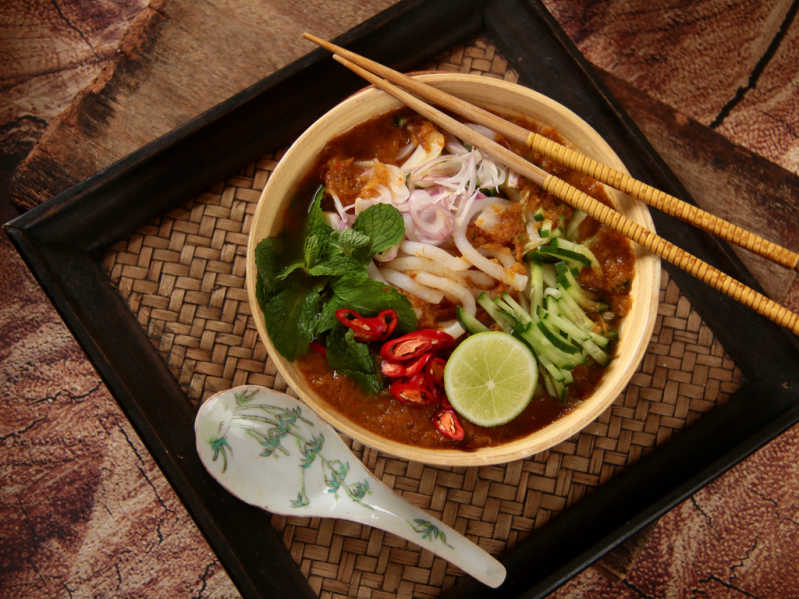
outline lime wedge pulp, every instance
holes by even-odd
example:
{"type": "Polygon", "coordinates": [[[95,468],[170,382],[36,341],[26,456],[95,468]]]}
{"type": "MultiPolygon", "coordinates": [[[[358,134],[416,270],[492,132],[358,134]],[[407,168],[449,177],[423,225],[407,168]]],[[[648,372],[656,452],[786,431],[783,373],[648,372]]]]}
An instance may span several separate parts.
{"type": "Polygon", "coordinates": [[[457,413],[467,420],[477,425],[489,427],[507,423],[520,414],[530,402],[536,387],[538,375],[536,360],[531,350],[521,341],[506,333],[498,331],[489,331],[472,335],[459,344],[450,357],[445,368],[444,381],[447,398],[457,413]]]}

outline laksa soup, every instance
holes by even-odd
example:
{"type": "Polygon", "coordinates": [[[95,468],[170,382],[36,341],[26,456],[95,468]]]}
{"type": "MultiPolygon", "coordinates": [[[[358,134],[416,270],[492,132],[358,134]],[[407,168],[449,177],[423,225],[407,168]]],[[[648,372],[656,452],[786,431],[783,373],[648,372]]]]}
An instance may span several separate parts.
{"type": "MultiPolygon", "coordinates": [[[[620,324],[631,309],[631,290],[636,260],[630,242],[412,112],[402,109],[368,120],[326,144],[283,216],[281,233],[257,241],[255,293],[271,343],[281,356],[295,365],[308,387],[339,415],[382,438],[421,448],[471,451],[520,439],[568,414],[593,393],[615,356],[620,324]]],[[[601,184],[518,147],[512,149],[601,201],[611,204],[601,184]]],[[[525,121],[520,124],[563,143],[557,131],[525,121]]],[[[488,129],[470,125],[505,146],[511,144],[488,129]]]]}

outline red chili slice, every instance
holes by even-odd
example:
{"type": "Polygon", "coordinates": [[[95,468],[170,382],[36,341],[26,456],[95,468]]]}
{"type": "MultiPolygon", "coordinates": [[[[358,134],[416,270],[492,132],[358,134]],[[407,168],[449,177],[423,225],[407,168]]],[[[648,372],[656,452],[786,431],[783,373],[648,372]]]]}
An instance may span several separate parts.
{"type": "Polygon", "coordinates": [[[323,357],[326,357],[326,349],[320,342],[316,341],[310,341],[310,348],[316,353],[323,357]]]}
{"type": "Polygon", "coordinates": [[[381,362],[381,371],[383,375],[389,378],[397,378],[405,376],[405,372],[406,368],[402,363],[383,360],[381,362]]]}
{"type": "Polygon", "coordinates": [[[436,384],[435,380],[430,375],[426,369],[416,374],[409,379],[409,382],[425,388],[434,396],[434,403],[439,403],[445,396],[443,386],[436,384]]]}
{"type": "Polygon", "coordinates": [[[381,347],[380,354],[385,360],[402,362],[415,359],[430,351],[448,347],[454,343],[454,339],[447,333],[436,329],[421,329],[388,341],[381,347]]]}
{"type": "Polygon", "coordinates": [[[385,330],[381,338],[382,339],[386,339],[392,335],[398,323],[398,316],[396,310],[392,309],[386,309],[379,313],[376,318],[382,321],[385,325],[385,330]]]}
{"type": "Polygon", "coordinates": [[[434,394],[430,389],[412,382],[398,380],[391,384],[389,388],[390,393],[396,398],[402,402],[414,405],[428,405],[436,402],[436,398],[434,394]]]}
{"type": "Polygon", "coordinates": [[[426,371],[431,377],[437,385],[444,386],[444,369],[447,361],[442,358],[436,356],[427,365],[426,371]]]}
{"type": "Polygon", "coordinates": [[[398,318],[395,310],[391,309],[384,310],[374,317],[364,317],[353,310],[349,309],[340,309],[335,312],[336,319],[345,326],[353,330],[355,338],[360,341],[368,342],[386,339],[393,332],[396,327],[398,318]]]}
{"type": "Polygon", "coordinates": [[[387,360],[382,360],[381,365],[381,371],[383,375],[390,378],[407,377],[411,377],[422,371],[432,358],[432,353],[428,353],[421,356],[415,360],[409,363],[394,362],[387,360]]]}
{"type": "Polygon", "coordinates": [[[447,408],[442,408],[437,411],[433,418],[434,424],[436,428],[441,434],[450,439],[458,441],[463,440],[465,432],[454,410],[447,408]]]}

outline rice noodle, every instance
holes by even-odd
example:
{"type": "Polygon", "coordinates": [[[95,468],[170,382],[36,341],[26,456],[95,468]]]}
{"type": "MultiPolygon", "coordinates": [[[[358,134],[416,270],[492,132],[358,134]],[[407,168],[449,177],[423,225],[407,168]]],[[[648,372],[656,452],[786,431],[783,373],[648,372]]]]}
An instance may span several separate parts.
{"type": "Polygon", "coordinates": [[[453,321],[448,321],[441,324],[440,330],[450,335],[453,339],[457,339],[465,333],[463,326],[456,320],[451,320],[453,321]]]}
{"type": "MultiPolygon", "coordinates": [[[[469,208],[465,210],[458,216],[453,237],[456,246],[463,256],[467,260],[477,268],[494,278],[520,291],[526,287],[528,279],[527,275],[516,273],[488,259],[478,252],[466,237],[466,229],[472,217],[484,207],[484,202],[472,203],[469,208]]],[[[494,202],[496,199],[490,198],[488,202],[494,202]]]]}
{"type": "Polygon", "coordinates": [[[503,267],[508,268],[517,263],[511,252],[508,248],[497,244],[486,244],[477,249],[482,255],[499,260],[503,267]]]}
{"type": "Polygon", "coordinates": [[[462,258],[456,257],[450,254],[445,250],[436,246],[425,243],[405,240],[400,245],[401,251],[407,254],[421,257],[440,262],[449,269],[456,271],[467,270],[470,266],[468,262],[462,258]]]}
{"type": "Polygon", "coordinates": [[[382,283],[388,283],[382,274],[377,266],[374,261],[369,261],[366,266],[368,275],[373,279],[382,283]]]}
{"type": "Polygon", "coordinates": [[[426,302],[433,304],[437,304],[441,302],[444,296],[442,292],[424,286],[418,283],[412,278],[406,274],[386,267],[379,270],[386,282],[397,287],[418,298],[426,302]]]}
{"type": "Polygon", "coordinates": [[[417,282],[425,286],[442,291],[447,298],[455,302],[459,302],[466,313],[473,316],[476,312],[476,303],[473,295],[466,287],[448,278],[442,277],[426,272],[418,272],[415,278],[417,282]]]}
{"type": "Polygon", "coordinates": [[[414,150],[414,146],[412,143],[408,143],[401,149],[396,157],[396,160],[402,160],[410,155],[414,150]]]}
{"type": "Polygon", "coordinates": [[[470,289],[473,295],[478,295],[484,290],[494,287],[496,283],[494,279],[481,271],[474,269],[456,272],[432,260],[415,256],[400,256],[384,264],[388,267],[405,273],[426,272],[450,279],[469,288],[471,284],[476,287],[470,289]]]}
{"type": "MultiPolygon", "coordinates": [[[[495,279],[494,279],[482,271],[474,269],[470,269],[464,273],[472,282],[475,285],[479,288],[486,289],[493,287],[496,283],[495,279]]],[[[477,293],[479,293],[481,289],[476,289],[477,293]]]]}
{"type": "Polygon", "coordinates": [[[461,281],[468,271],[454,271],[439,263],[429,259],[416,256],[399,256],[385,265],[391,268],[403,272],[416,271],[423,272],[427,272],[457,281],[461,281]]]}
{"type": "Polygon", "coordinates": [[[399,244],[395,244],[382,252],[375,254],[374,258],[380,262],[387,262],[395,259],[399,252],[399,244]]]}

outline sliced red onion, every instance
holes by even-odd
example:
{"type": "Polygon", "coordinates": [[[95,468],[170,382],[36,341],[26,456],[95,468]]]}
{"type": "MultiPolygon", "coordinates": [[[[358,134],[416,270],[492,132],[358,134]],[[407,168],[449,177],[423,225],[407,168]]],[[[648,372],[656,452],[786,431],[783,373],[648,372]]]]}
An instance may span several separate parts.
{"type": "Polygon", "coordinates": [[[470,193],[474,190],[476,183],[476,165],[480,152],[472,151],[461,155],[448,154],[427,162],[410,173],[409,183],[415,187],[429,187],[433,185],[439,185],[451,190],[454,194],[470,193]]]}
{"type": "Polygon", "coordinates": [[[349,205],[345,208],[336,193],[331,190],[329,192],[332,198],[337,212],[342,222],[347,226],[355,219],[348,214],[349,210],[354,210],[354,204],[349,205]]]}
{"type": "Polygon", "coordinates": [[[434,244],[438,244],[450,237],[454,226],[454,217],[450,211],[433,202],[429,194],[423,190],[415,190],[409,201],[411,207],[410,214],[413,221],[415,230],[420,239],[434,244]]]}
{"type": "Polygon", "coordinates": [[[507,178],[507,170],[503,167],[488,159],[483,158],[479,164],[476,170],[477,187],[485,189],[486,188],[492,189],[497,188],[505,182],[507,178]]]}
{"type": "Polygon", "coordinates": [[[475,123],[465,123],[465,125],[484,136],[496,141],[497,135],[494,131],[482,125],[475,123]]]}
{"type": "Polygon", "coordinates": [[[470,151],[464,146],[460,140],[449,134],[444,137],[446,138],[445,149],[451,154],[464,154],[470,151]]]}
{"type": "MultiPolygon", "coordinates": [[[[404,239],[412,241],[414,242],[419,240],[415,230],[415,226],[409,212],[405,212],[401,211],[405,227],[405,232],[404,239]]],[[[409,205],[408,208],[409,211],[409,205]]]]}

